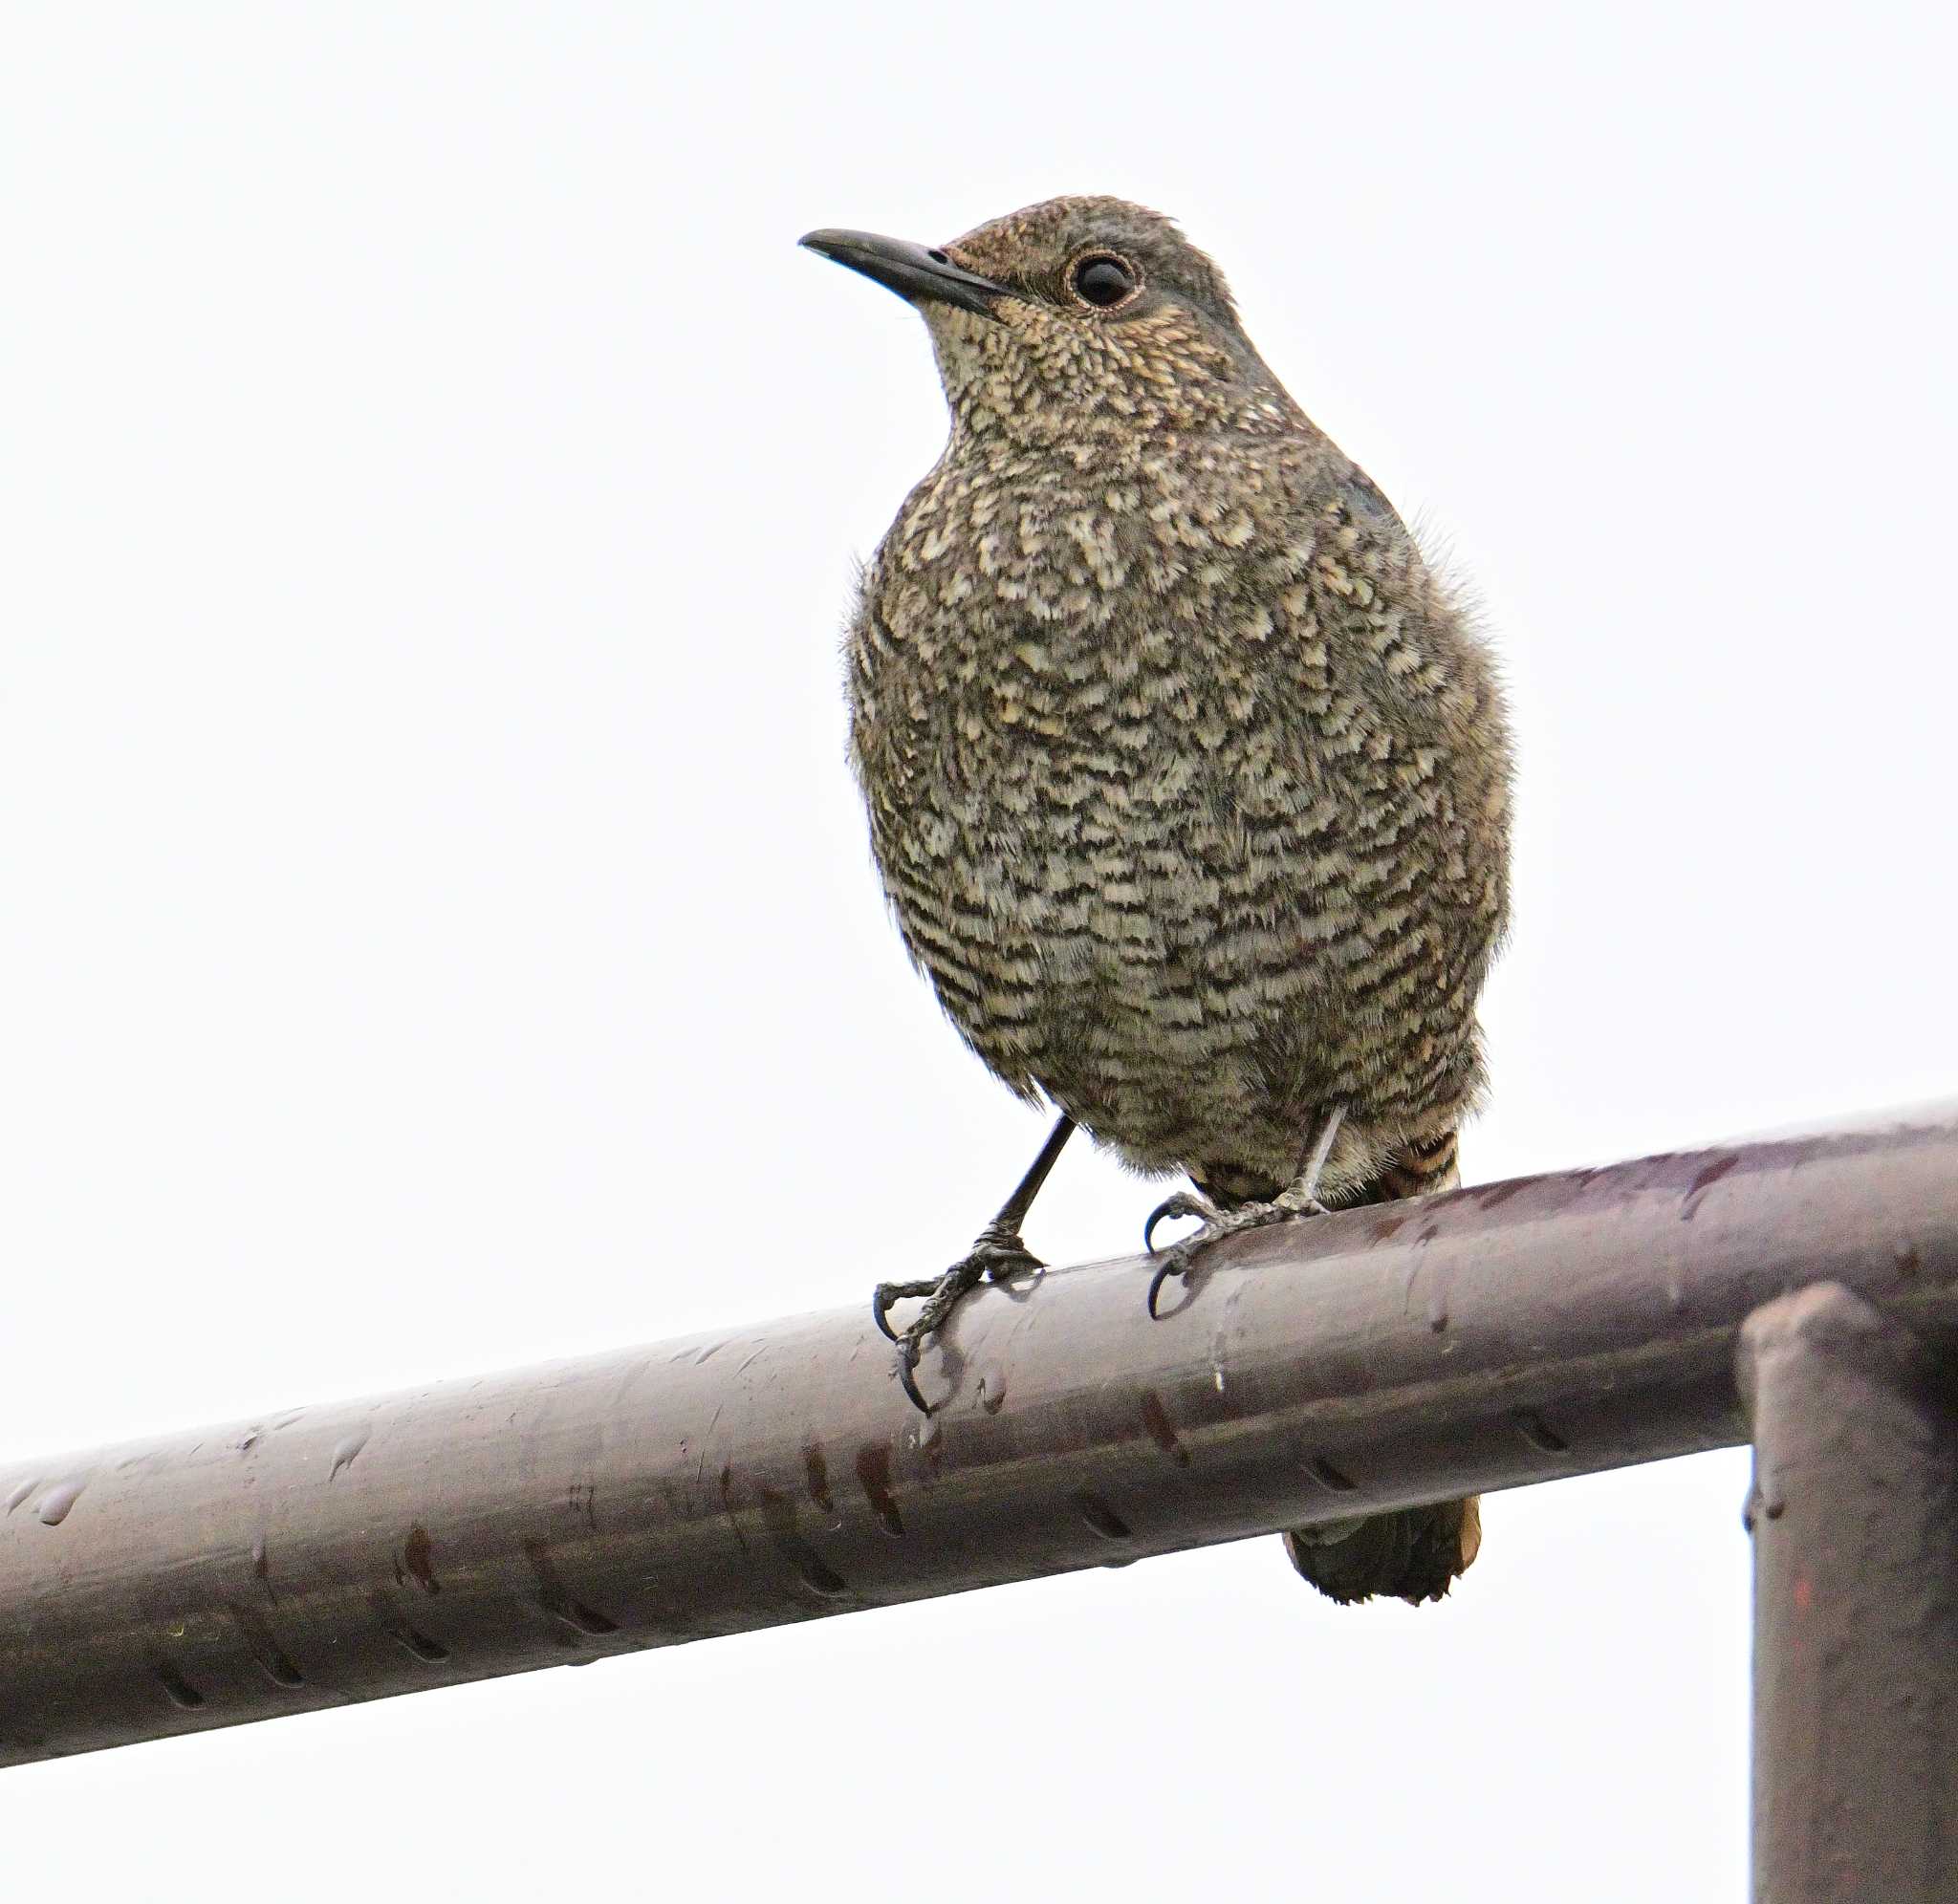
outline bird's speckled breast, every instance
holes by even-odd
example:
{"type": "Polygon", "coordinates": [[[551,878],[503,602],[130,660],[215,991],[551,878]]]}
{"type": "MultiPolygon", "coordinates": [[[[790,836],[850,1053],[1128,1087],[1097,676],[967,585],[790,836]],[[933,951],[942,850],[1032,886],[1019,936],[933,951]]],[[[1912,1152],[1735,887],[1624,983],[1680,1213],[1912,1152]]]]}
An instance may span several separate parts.
{"type": "Polygon", "coordinates": [[[1226,1158],[1239,1178],[1284,1182],[1319,1111],[1346,1104],[1349,1132],[1327,1183],[1362,1171],[1386,1143],[1453,1123],[1480,1084],[1473,1003],[1502,926],[1507,793],[1502,713],[1484,656],[1378,491],[1323,438],[1221,435],[1055,456],[959,438],[907,503],[869,568],[848,644],[854,761],[869,805],[873,849],[903,937],[958,1028],[995,1072],[1023,1093],[1038,1088],[1137,1166],[1157,1171],[1226,1158]]]}

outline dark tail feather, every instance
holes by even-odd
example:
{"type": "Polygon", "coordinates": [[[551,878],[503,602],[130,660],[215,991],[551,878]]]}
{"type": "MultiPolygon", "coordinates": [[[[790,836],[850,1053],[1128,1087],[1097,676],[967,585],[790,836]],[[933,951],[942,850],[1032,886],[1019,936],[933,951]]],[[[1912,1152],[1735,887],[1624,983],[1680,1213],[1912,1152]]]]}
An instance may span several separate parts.
{"type": "MultiPolygon", "coordinates": [[[[1294,1530],[1283,1537],[1293,1567],[1309,1582],[1338,1603],[1353,1604],[1377,1596],[1398,1597],[1412,1605],[1441,1599],[1474,1560],[1480,1545],[1479,1502],[1471,1499],[1346,1519],[1294,1530]]],[[[1413,1143],[1397,1154],[1360,1194],[1339,1199],[1342,1205],[1379,1203],[1454,1187],[1459,1181],[1455,1133],[1413,1143]]]]}
{"type": "Polygon", "coordinates": [[[1283,1536],[1288,1556],[1300,1575],[1338,1603],[1350,1605],[1378,1596],[1399,1597],[1412,1606],[1446,1597],[1453,1582],[1473,1561],[1480,1544],[1479,1501],[1468,1499],[1295,1529],[1283,1536]]]}

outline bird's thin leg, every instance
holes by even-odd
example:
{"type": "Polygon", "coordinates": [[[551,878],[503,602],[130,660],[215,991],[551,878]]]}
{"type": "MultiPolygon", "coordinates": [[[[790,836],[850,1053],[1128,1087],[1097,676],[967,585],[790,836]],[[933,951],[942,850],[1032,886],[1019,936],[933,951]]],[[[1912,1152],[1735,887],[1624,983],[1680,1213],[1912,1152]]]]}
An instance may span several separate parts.
{"type": "Polygon", "coordinates": [[[1345,1114],[1344,1104],[1335,1104],[1328,1113],[1316,1137],[1302,1156],[1299,1169],[1293,1182],[1280,1197],[1281,1203],[1290,1199],[1296,1214],[1325,1214],[1325,1207],[1317,1200],[1317,1187],[1345,1114]]]}
{"type": "Polygon", "coordinates": [[[1073,1118],[1062,1114],[1017,1187],[975,1240],[971,1251],[939,1277],[878,1285],[873,1294],[873,1318],[879,1330],[899,1346],[899,1380],[914,1405],[925,1415],[932,1412],[917,1387],[915,1373],[925,1338],[940,1328],[959,1302],[983,1277],[996,1279],[1044,1266],[1024,1247],[1020,1226],[1076,1127],[1073,1118]],[[888,1312],[897,1301],[919,1297],[926,1299],[918,1316],[901,1332],[892,1328],[888,1312]]]}
{"type": "Polygon", "coordinates": [[[1332,1105],[1303,1149],[1294,1179],[1270,1201],[1249,1201],[1226,1210],[1197,1188],[1177,1192],[1155,1208],[1145,1222],[1144,1244],[1154,1254],[1153,1231],[1161,1222],[1187,1216],[1201,1219],[1203,1227],[1163,1250],[1146,1296],[1149,1314],[1156,1318],[1161,1288],[1171,1276],[1185,1277],[1201,1252],[1223,1238],[1249,1229],[1327,1212],[1317,1197],[1318,1184],[1346,1114],[1344,1104],[1332,1105]]]}

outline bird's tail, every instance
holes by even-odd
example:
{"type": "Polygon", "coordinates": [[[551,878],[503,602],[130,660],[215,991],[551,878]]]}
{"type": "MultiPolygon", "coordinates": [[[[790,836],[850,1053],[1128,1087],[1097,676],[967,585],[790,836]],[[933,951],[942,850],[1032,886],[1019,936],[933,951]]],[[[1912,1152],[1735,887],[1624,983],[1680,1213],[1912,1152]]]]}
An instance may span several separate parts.
{"type": "Polygon", "coordinates": [[[1472,1498],[1294,1529],[1283,1536],[1286,1552],[1297,1573],[1338,1604],[1355,1604],[1381,1595],[1399,1597],[1412,1606],[1445,1597],[1455,1580],[1472,1564],[1480,1546],[1479,1498],[1472,1498]]]}
{"type": "MultiPolygon", "coordinates": [[[[1342,1519],[1294,1529],[1282,1537],[1292,1565],[1306,1580],[1338,1603],[1353,1604],[1381,1595],[1401,1598],[1411,1605],[1441,1599],[1475,1558],[1480,1545],[1479,1502],[1470,1499],[1342,1519]]],[[[1338,1199],[1342,1206],[1383,1202],[1454,1187],[1459,1181],[1456,1135],[1452,1132],[1405,1146],[1360,1191],[1338,1199]]]]}

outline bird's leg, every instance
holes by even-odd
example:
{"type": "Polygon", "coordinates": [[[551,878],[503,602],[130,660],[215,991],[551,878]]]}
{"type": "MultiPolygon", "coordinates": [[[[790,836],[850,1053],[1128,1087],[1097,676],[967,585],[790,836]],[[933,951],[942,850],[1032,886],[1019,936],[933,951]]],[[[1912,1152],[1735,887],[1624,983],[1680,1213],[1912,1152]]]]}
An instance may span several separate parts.
{"type": "Polygon", "coordinates": [[[907,1396],[923,1414],[933,1412],[918,1389],[915,1373],[925,1338],[940,1329],[963,1296],[984,1278],[997,1279],[1044,1266],[1025,1248],[1020,1233],[1022,1222],[1076,1126],[1070,1115],[1062,1114],[1021,1181],[991,1221],[980,1232],[968,1255],[939,1277],[902,1283],[880,1283],[872,1295],[875,1326],[899,1347],[899,1378],[907,1396]],[[892,1329],[888,1313],[896,1301],[925,1297],[923,1310],[902,1332],[892,1329]]]}
{"type": "Polygon", "coordinates": [[[1183,1217],[1201,1218],[1201,1228],[1163,1249],[1149,1287],[1146,1305],[1151,1318],[1157,1317],[1160,1290],[1170,1276],[1185,1277],[1201,1252],[1226,1237],[1250,1229],[1328,1212],[1316,1192],[1346,1112],[1342,1103],[1331,1106],[1306,1147],[1294,1180],[1270,1201],[1250,1201],[1226,1209],[1196,1188],[1177,1192],[1155,1208],[1145,1222],[1144,1246],[1153,1254],[1153,1231],[1161,1222],[1183,1217]]]}

